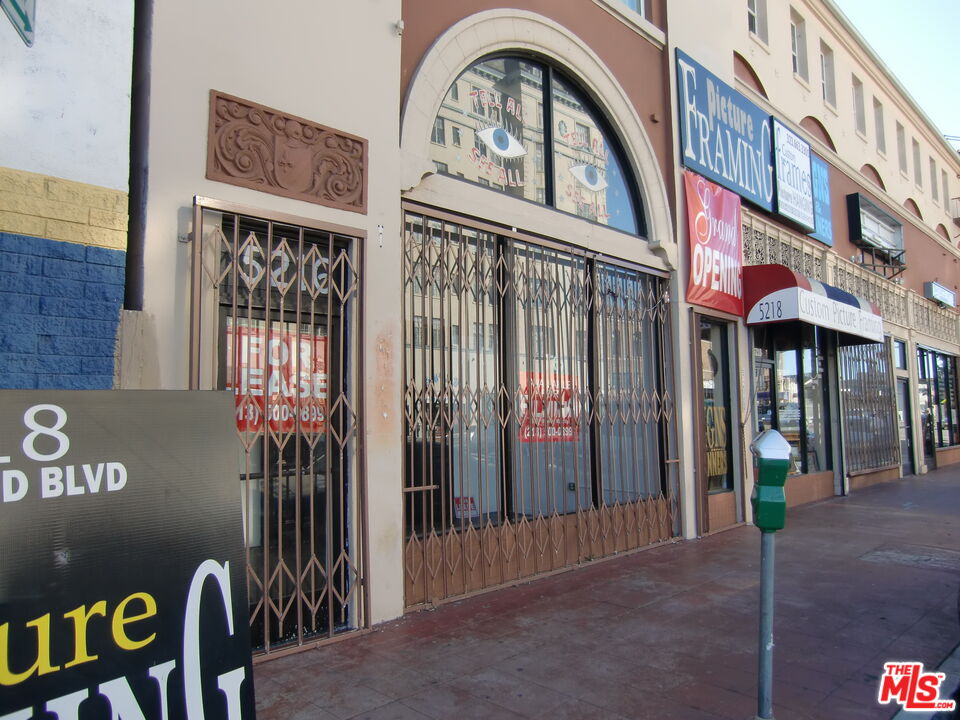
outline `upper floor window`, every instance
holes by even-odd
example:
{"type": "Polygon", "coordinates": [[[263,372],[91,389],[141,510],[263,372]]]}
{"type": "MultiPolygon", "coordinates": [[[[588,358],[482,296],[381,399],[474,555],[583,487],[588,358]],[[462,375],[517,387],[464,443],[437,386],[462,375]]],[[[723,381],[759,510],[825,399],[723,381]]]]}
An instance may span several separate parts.
{"type": "Polygon", "coordinates": [[[852,82],[853,102],[855,125],[857,132],[862,135],[866,135],[866,125],[864,101],[864,90],[863,85],[857,76],[852,75],[852,82]]]}
{"type": "Polygon", "coordinates": [[[431,136],[431,142],[442,145],[445,144],[445,126],[444,119],[438,116],[435,121],[431,136]]]}
{"type": "Polygon", "coordinates": [[[914,175],[915,183],[918,188],[922,188],[922,179],[921,158],[920,149],[918,141],[914,138],[912,141],[912,148],[914,171],[914,175]]]}
{"type": "Polygon", "coordinates": [[[885,133],[883,106],[875,96],[873,99],[873,105],[876,140],[876,145],[878,152],[886,154],[885,133]]]}
{"type": "Polygon", "coordinates": [[[632,10],[636,12],[642,16],[645,16],[645,4],[644,0],[620,0],[622,3],[632,10]]]}
{"type": "Polygon", "coordinates": [[[836,107],[836,94],[834,74],[834,55],[831,48],[821,41],[820,46],[820,66],[821,74],[822,96],[825,102],[832,106],[836,107]]]}
{"type": "Polygon", "coordinates": [[[899,167],[902,174],[906,175],[908,171],[907,158],[907,153],[904,127],[902,126],[900,122],[896,122],[896,133],[898,149],[899,167]]]}
{"type": "Polygon", "coordinates": [[[937,178],[937,168],[936,163],[933,157],[929,157],[929,162],[930,183],[932,198],[934,202],[939,202],[939,196],[937,178]]]}
{"type": "Polygon", "coordinates": [[[601,113],[575,84],[548,65],[517,57],[497,57],[476,62],[457,78],[472,90],[460,108],[448,101],[441,104],[432,135],[431,160],[449,164],[449,173],[522,199],[548,205],[604,225],[635,234],[646,233],[635,180],[630,174],[619,144],[601,113]],[[458,134],[457,139],[465,143],[464,151],[456,154],[439,146],[437,136],[446,121],[473,128],[473,148],[469,148],[470,133],[458,134]]]}
{"type": "Polygon", "coordinates": [[[795,11],[791,7],[790,22],[792,65],[793,72],[805,80],[809,79],[808,71],[806,43],[805,20],[795,11]]]}
{"type": "Polygon", "coordinates": [[[950,206],[950,196],[948,190],[948,178],[946,170],[941,170],[942,192],[943,202],[945,210],[949,213],[952,209],[950,206]]]}
{"type": "Polygon", "coordinates": [[[747,0],[747,5],[748,27],[749,32],[766,44],[768,40],[767,25],[766,0],[747,0]]]}

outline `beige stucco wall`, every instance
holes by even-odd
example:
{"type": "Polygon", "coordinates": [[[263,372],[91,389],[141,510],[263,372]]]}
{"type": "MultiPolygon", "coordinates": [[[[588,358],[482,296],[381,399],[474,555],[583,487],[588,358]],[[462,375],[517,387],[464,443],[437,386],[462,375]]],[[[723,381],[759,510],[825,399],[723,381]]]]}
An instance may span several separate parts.
{"type": "Polygon", "coordinates": [[[192,199],[196,195],[248,205],[252,214],[277,212],[358,229],[366,234],[363,273],[365,309],[362,341],[365,445],[377,449],[365,458],[369,491],[369,553],[373,623],[402,613],[401,491],[400,316],[399,168],[396,110],[399,105],[399,37],[400,0],[352,3],[318,3],[307,0],[291,0],[277,7],[249,0],[216,0],[202,3],[163,2],[154,4],[150,121],[149,179],[146,225],[144,313],[132,324],[148,362],[124,361],[124,367],[153,367],[139,384],[174,389],[188,386],[190,279],[190,231],[192,199]],[[369,140],[368,212],[363,214],[324,207],[205,179],[209,93],[214,88],[369,140]]]}

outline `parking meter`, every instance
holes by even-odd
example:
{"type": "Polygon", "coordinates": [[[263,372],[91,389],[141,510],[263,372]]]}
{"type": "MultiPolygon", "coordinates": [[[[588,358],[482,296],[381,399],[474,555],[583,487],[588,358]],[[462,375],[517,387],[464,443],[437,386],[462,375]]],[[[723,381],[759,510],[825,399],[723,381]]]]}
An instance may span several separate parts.
{"type": "Polygon", "coordinates": [[[791,449],[789,444],[778,431],[771,429],[765,431],[756,437],[750,446],[758,473],[751,497],[755,525],[763,532],[773,532],[784,528],[786,504],[784,486],[790,463],[791,449]]]}
{"type": "Polygon", "coordinates": [[[773,720],[772,704],[774,583],[775,532],[784,528],[786,504],[784,486],[790,464],[791,448],[789,444],[777,430],[769,429],[758,435],[750,445],[757,470],[757,477],[751,497],[755,525],[761,530],[761,562],[760,607],[758,650],[758,709],[757,720],[773,720]]]}

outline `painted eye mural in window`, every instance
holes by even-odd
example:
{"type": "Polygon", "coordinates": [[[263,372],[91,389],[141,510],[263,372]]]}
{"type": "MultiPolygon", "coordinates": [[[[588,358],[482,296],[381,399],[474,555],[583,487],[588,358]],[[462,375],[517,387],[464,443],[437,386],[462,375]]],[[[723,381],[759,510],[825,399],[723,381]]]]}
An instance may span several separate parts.
{"type": "Polygon", "coordinates": [[[502,128],[496,127],[491,127],[477,132],[477,135],[491,151],[503,158],[515,158],[526,154],[526,151],[521,142],[508,132],[502,128]]]}
{"type": "Polygon", "coordinates": [[[571,80],[548,64],[514,56],[480,59],[462,72],[440,103],[429,148],[430,159],[442,173],[536,203],[547,204],[560,211],[636,235],[646,233],[642,208],[638,199],[638,186],[614,129],[591,99],[571,80]]]}
{"type": "Polygon", "coordinates": [[[589,190],[596,192],[603,190],[609,185],[596,166],[589,164],[581,164],[569,168],[569,172],[573,175],[576,180],[589,190]]]}

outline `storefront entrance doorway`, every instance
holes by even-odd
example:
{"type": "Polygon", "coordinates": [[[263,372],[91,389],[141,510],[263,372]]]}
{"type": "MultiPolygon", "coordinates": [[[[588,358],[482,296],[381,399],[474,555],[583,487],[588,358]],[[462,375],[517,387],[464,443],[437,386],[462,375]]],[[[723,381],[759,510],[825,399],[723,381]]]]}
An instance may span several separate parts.
{"type": "Polygon", "coordinates": [[[359,348],[357,327],[360,297],[359,238],[337,231],[310,227],[295,219],[267,219],[243,212],[238,207],[206,200],[195,208],[191,386],[227,390],[235,396],[238,461],[238,494],[242,504],[251,638],[254,651],[267,654],[305,647],[367,625],[368,591],[365,576],[365,492],[357,461],[357,442],[362,433],[358,409],[359,348]]]}
{"type": "Polygon", "coordinates": [[[701,501],[700,533],[704,533],[724,528],[743,521],[743,508],[740,475],[736,470],[733,440],[736,423],[732,405],[738,394],[733,363],[731,332],[734,323],[698,314],[696,318],[696,366],[699,374],[698,395],[699,418],[697,480],[701,501]]]}

